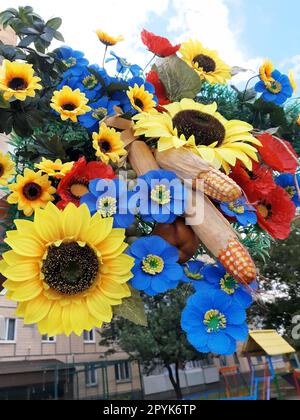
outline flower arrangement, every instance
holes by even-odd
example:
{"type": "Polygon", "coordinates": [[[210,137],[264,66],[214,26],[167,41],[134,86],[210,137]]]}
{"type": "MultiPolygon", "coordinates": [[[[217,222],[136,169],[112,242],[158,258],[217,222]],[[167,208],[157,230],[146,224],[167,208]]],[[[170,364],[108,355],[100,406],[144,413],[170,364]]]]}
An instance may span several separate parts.
{"type": "Polygon", "coordinates": [[[191,344],[199,351],[228,355],[236,351],[237,342],[247,339],[246,311],[258,296],[259,274],[254,261],[260,250],[251,249],[252,256],[244,244],[265,234],[279,240],[288,238],[300,199],[297,153],[293,145],[300,136],[299,120],[294,107],[290,110],[287,103],[297,89],[293,75],[282,75],[269,60],[262,64],[255,87],[241,92],[226,85],[237,71],[197,40],[190,40],[173,46],[170,41],[144,30],[141,35],[142,41],[154,56],[145,70],[117,55],[111,48],[123,39],[97,29],[95,40],[104,46],[104,63],[91,65],[82,53],[65,46],[48,53],[53,38],[64,41],[59,30],[62,21],[57,17],[45,23],[30,7],[6,10],[0,14],[1,24],[11,26],[20,38],[17,47],[0,45],[0,53],[4,58],[0,72],[0,132],[10,135],[11,154],[0,154],[0,187],[6,204],[1,223],[5,231],[1,248],[0,272],[6,279],[4,286],[7,298],[18,303],[17,315],[24,318],[25,324],[37,324],[41,335],[78,334],[112,321],[114,316],[122,316],[146,326],[146,316],[141,304],[143,294],[154,296],[175,288],[182,282],[190,285],[192,294],[182,315],[182,328],[191,344]],[[214,260],[208,264],[202,261],[201,254],[209,254],[214,260]],[[233,111],[228,105],[233,102],[238,105],[233,111]],[[107,70],[116,64],[115,74],[107,70]],[[125,303],[132,311],[121,310],[125,303]]]}

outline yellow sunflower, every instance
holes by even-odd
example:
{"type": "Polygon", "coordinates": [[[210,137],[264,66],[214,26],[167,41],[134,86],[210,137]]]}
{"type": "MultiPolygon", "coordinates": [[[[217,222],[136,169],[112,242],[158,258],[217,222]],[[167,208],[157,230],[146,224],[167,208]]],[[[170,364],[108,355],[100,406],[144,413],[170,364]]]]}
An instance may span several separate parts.
{"type": "Polygon", "coordinates": [[[292,71],[290,71],[288,76],[292,87],[293,88],[294,94],[296,94],[298,89],[298,87],[294,76],[294,72],[292,71]]]}
{"type": "Polygon", "coordinates": [[[207,81],[210,85],[219,84],[226,84],[227,80],[231,79],[231,67],[224,63],[219,57],[217,52],[205,48],[200,41],[194,40],[190,40],[182,44],[180,51],[182,55],[183,60],[198,73],[201,79],[207,81]]]}
{"type": "Polygon", "coordinates": [[[297,120],[297,123],[300,127],[300,113],[297,120]]]}
{"type": "Polygon", "coordinates": [[[36,93],[35,90],[41,90],[42,86],[38,83],[42,80],[40,78],[34,76],[34,70],[32,65],[30,64],[19,62],[12,62],[8,60],[4,60],[1,68],[0,69],[0,89],[3,93],[4,100],[9,100],[14,97],[16,99],[21,101],[25,101],[27,97],[35,97],[36,93]]]}
{"type": "Polygon", "coordinates": [[[57,159],[54,163],[53,161],[42,158],[42,162],[39,164],[37,164],[34,166],[42,172],[47,174],[52,177],[57,179],[61,179],[65,177],[65,176],[72,168],[74,164],[74,162],[70,162],[63,164],[61,160],[57,159]]]}
{"type": "Polygon", "coordinates": [[[14,164],[8,155],[4,155],[0,150],[0,184],[1,186],[5,186],[8,184],[8,180],[12,178],[12,176],[16,173],[15,170],[15,166],[14,164]]]}
{"type": "Polygon", "coordinates": [[[103,163],[108,164],[110,160],[115,163],[119,163],[120,157],[128,155],[126,149],[125,151],[123,140],[122,142],[121,135],[115,129],[107,127],[105,123],[102,123],[100,127],[99,133],[93,133],[93,146],[96,151],[96,156],[100,158],[103,163]]]}
{"type": "Polygon", "coordinates": [[[7,290],[7,298],[19,303],[16,315],[24,318],[25,325],[37,323],[40,333],[52,336],[63,334],[69,335],[73,332],[80,336],[83,331],[102,326],[103,322],[108,323],[113,319],[112,306],[122,305],[122,299],[130,297],[131,293],[127,283],[132,277],[131,270],[134,264],[134,258],[124,254],[127,247],[124,229],[113,229],[113,218],[102,219],[99,213],[92,217],[86,204],[78,208],[73,204],[69,204],[63,212],[50,202],[44,210],[37,211],[33,222],[19,220],[15,221],[17,231],[8,232],[5,242],[13,249],[3,255],[4,260],[0,264],[0,271],[7,279],[4,286],[7,290]]]}
{"type": "Polygon", "coordinates": [[[92,110],[87,104],[89,101],[87,97],[79,89],[73,90],[68,86],[63,86],[62,90],[54,92],[51,102],[52,102],[50,106],[57,112],[60,114],[62,120],[65,121],[69,119],[74,122],[78,122],[78,116],[83,115],[92,110]]]}
{"type": "Polygon", "coordinates": [[[12,193],[7,199],[9,204],[18,204],[18,210],[23,211],[26,216],[31,216],[35,210],[45,207],[49,201],[54,201],[54,196],[56,189],[52,187],[47,174],[43,176],[41,172],[37,173],[29,169],[25,169],[24,176],[18,175],[16,183],[9,186],[12,193]]]}
{"type": "Polygon", "coordinates": [[[124,41],[124,37],[123,36],[113,37],[111,36],[107,33],[101,30],[97,30],[96,33],[98,37],[99,41],[107,47],[113,46],[122,41],[124,41]]]}
{"type": "Polygon", "coordinates": [[[179,102],[164,106],[167,112],[161,114],[155,110],[149,113],[139,114],[133,118],[136,122],[135,127],[135,134],[139,136],[143,135],[150,138],[159,138],[158,145],[158,151],[164,151],[173,148],[189,147],[194,152],[198,154],[205,160],[217,168],[223,167],[228,174],[230,170],[230,165],[235,167],[237,159],[242,161],[250,171],[252,168],[252,159],[258,162],[257,149],[250,144],[261,146],[261,144],[251,133],[253,127],[245,122],[237,120],[228,121],[221,114],[217,112],[217,104],[205,105],[196,102],[191,99],[183,99],[179,104],[179,102]]]}
{"type": "Polygon", "coordinates": [[[259,70],[260,79],[266,84],[270,83],[270,82],[274,81],[272,74],[274,72],[275,68],[273,63],[269,60],[265,60],[265,61],[262,65],[259,70]]]}
{"type": "Polygon", "coordinates": [[[130,87],[127,93],[127,95],[130,101],[133,108],[139,112],[148,112],[155,108],[156,104],[154,100],[152,99],[154,98],[153,94],[152,94],[146,90],[144,85],[140,86],[140,87],[136,84],[135,83],[134,87],[130,87]]]}

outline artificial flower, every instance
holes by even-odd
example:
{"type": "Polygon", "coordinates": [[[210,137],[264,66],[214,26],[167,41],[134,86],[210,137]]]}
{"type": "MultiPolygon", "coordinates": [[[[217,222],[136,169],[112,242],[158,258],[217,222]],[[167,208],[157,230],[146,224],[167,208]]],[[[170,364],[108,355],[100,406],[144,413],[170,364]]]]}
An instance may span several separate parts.
{"type": "Polygon", "coordinates": [[[260,154],[265,164],[271,167],[272,169],[282,173],[295,173],[298,167],[298,158],[297,154],[293,148],[290,143],[284,140],[275,138],[275,137],[268,133],[265,133],[256,137],[261,142],[262,146],[259,150],[259,154],[260,154]]]}
{"type": "Polygon", "coordinates": [[[91,111],[82,116],[79,117],[79,123],[86,128],[91,132],[99,131],[99,126],[102,120],[107,117],[115,114],[115,107],[120,105],[119,101],[115,101],[104,95],[101,99],[96,102],[90,103],[91,111]]]}
{"type": "Polygon", "coordinates": [[[62,200],[57,205],[60,209],[64,209],[70,202],[80,207],[80,201],[81,197],[89,192],[88,188],[90,181],[101,178],[104,179],[114,179],[115,175],[111,167],[101,162],[89,162],[88,164],[83,156],[73,166],[72,170],[63,178],[58,186],[57,192],[62,200]]]}
{"type": "Polygon", "coordinates": [[[73,91],[69,86],[65,86],[59,91],[55,91],[52,98],[50,106],[58,113],[63,121],[65,121],[69,119],[73,122],[78,122],[78,117],[85,114],[92,109],[86,104],[89,102],[84,93],[77,89],[73,91]]]}
{"type": "Polygon", "coordinates": [[[132,193],[128,192],[127,184],[123,181],[119,179],[110,180],[96,179],[89,183],[89,193],[81,197],[80,203],[87,205],[91,214],[99,213],[102,218],[113,217],[114,221],[113,228],[128,228],[133,224],[135,217],[133,210],[129,206],[129,204],[132,193]]]}
{"type": "Polygon", "coordinates": [[[124,37],[123,36],[119,36],[115,37],[111,36],[107,33],[102,31],[103,30],[97,30],[96,33],[98,38],[100,42],[106,46],[106,47],[113,46],[122,41],[124,41],[124,37]]]}
{"type": "Polygon", "coordinates": [[[51,184],[48,175],[44,175],[40,172],[35,172],[27,168],[24,170],[24,176],[18,175],[17,178],[16,183],[9,185],[9,188],[12,192],[7,199],[8,204],[18,204],[18,210],[22,211],[27,216],[31,216],[37,209],[44,208],[49,201],[54,201],[54,194],[56,193],[56,189],[51,184]]]}
{"type": "Polygon", "coordinates": [[[295,175],[291,174],[282,174],[275,179],[277,185],[278,185],[284,189],[289,195],[296,207],[300,207],[300,198],[299,194],[300,188],[299,190],[300,182],[300,176],[299,174],[295,175]]]}
{"type": "Polygon", "coordinates": [[[267,167],[258,163],[254,162],[253,165],[252,171],[248,171],[241,163],[237,163],[236,167],[233,167],[230,176],[243,190],[251,193],[258,192],[262,194],[268,194],[276,188],[273,176],[273,172],[267,167]]]}
{"type": "Polygon", "coordinates": [[[27,97],[35,97],[36,93],[36,90],[41,90],[44,88],[38,83],[42,80],[38,77],[34,76],[35,72],[33,68],[32,64],[25,63],[16,61],[12,62],[8,60],[4,60],[0,69],[0,92],[2,91],[4,99],[8,101],[13,98],[21,101],[25,101],[27,97]]]}
{"type": "Polygon", "coordinates": [[[200,41],[194,40],[190,40],[184,43],[183,42],[180,52],[184,61],[197,72],[201,79],[207,82],[212,85],[217,84],[226,84],[228,80],[232,78],[231,72],[231,68],[220,59],[217,52],[205,48],[200,41]]]}
{"type": "Polygon", "coordinates": [[[296,94],[298,89],[297,83],[295,79],[294,72],[292,71],[290,71],[288,76],[289,78],[290,83],[293,89],[294,94],[296,94]]]}
{"type": "Polygon", "coordinates": [[[288,76],[281,74],[278,70],[274,70],[271,76],[271,80],[267,82],[262,80],[258,82],[255,86],[256,92],[262,93],[262,99],[267,102],[272,102],[278,105],[283,105],[293,94],[293,89],[290,81],[288,76]]]}
{"type": "Polygon", "coordinates": [[[256,211],[254,207],[247,202],[247,200],[243,197],[232,203],[220,203],[220,207],[223,213],[231,218],[234,218],[241,226],[256,225],[257,221],[256,211]]]}
{"type": "Polygon", "coordinates": [[[71,77],[75,76],[78,77],[84,72],[86,68],[89,64],[88,60],[84,58],[84,52],[76,51],[69,47],[65,46],[57,50],[58,57],[60,58],[67,69],[64,73],[64,78],[71,77]]]}
{"type": "Polygon", "coordinates": [[[215,353],[221,355],[231,355],[235,353],[237,349],[237,341],[243,342],[247,340],[248,334],[248,328],[246,324],[246,311],[225,293],[220,291],[214,291],[211,293],[203,293],[199,292],[189,298],[185,310],[183,311],[181,324],[183,329],[187,334],[188,341],[201,353],[215,353]]]}
{"type": "Polygon", "coordinates": [[[137,136],[142,135],[152,138],[159,138],[158,145],[158,150],[162,152],[172,148],[188,147],[217,168],[223,167],[228,174],[230,171],[230,165],[235,166],[238,160],[241,160],[247,167],[250,171],[252,168],[252,160],[258,161],[257,153],[257,149],[248,143],[251,143],[258,146],[262,144],[251,134],[253,127],[246,122],[235,120],[228,121],[221,114],[217,112],[217,104],[204,105],[196,102],[191,99],[184,99],[180,102],[173,103],[169,105],[165,105],[166,112],[160,113],[154,110],[149,113],[142,113],[134,117],[135,123],[135,132],[137,136]]]}
{"type": "Polygon", "coordinates": [[[159,236],[151,236],[139,239],[133,243],[128,252],[135,260],[135,264],[132,270],[134,276],[130,283],[136,289],[140,291],[144,291],[147,295],[154,296],[160,293],[166,292],[177,287],[183,275],[183,268],[178,264],[179,254],[178,249],[167,242],[159,236]]]}
{"type": "Polygon", "coordinates": [[[142,41],[149,51],[158,56],[163,58],[171,56],[177,53],[181,47],[181,44],[180,44],[173,46],[167,38],[158,36],[144,29],[141,34],[142,41]]]}
{"type": "Polygon", "coordinates": [[[73,332],[80,336],[84,330],[90,330],[95,327],[101,328],[102,324],[111,322],[113,314],[112,307],[122,304],[122,299],[130,297],[131,293],[127,283],[132,278],[131,269],[135,261],[129,256],[124,254],[127,246],[124,242],[126,231],[112,229],[113,219],[103,219],[97,214],[91,218],[87,206],[77,207],[70,203],[62,212],[50,202],[45,209],[36,212],[34,222],[16,221],[17,231],[9,232],[5,241],[13,249],[3,255],[4,261],[1,265],[0,271],[8,280],[4,283],[7,290],[6,297],[18,303],[17,316],[24,317],[25,325],[38,324],[39,332],[51,336],[65,333],[68,337],[73,332]]]}
{"type": "Polygon", "coordinates": [[[300,113],[297,120],[297,125],[300,126],[300,113]]]}
{"type": "Polygon", "coordinates": [[[266,84],[272,81],[272,73],[273,73],[275,69],[274,65],[271,60],[266,60],[260,68],[259,71],[260,79],[266,84]]]}
{"type": "Polygon", "coordinates": [[[150,83],[144,81],[141,77],[137,77],[129,80],[129,88],[127,92],[127,96],[129,100],[127,106],[123,106],[124,112],[131,112],[134,114],[144,112],[148,112],[152,110],[156,107],[157,103],[157,99],[155,95],[155,91],[154,86],[150,83]]]}
{"type": "Polygon", "coordinates": [[[124,147],[125,146],[121,138],[121,134],[114,129],[107,127],[105,123],[102,123],[98,132],[93,133],[93,146],[96,151],[96,156],[101,159],[102,162],[108,164],[110,160],[115,163],[119,162],[121,157],[126,156],[127,152],[124,147]]]}
{"type": "Polygon", "coordinates": [[[10,155],[4,155],[0,150],[0,186],[5,186],[8,184],[8,180],[10,180],[16,173],[15,169],[15,165],[9,156],[10,155]]]}
{"type": "Polygon", "coordinates": [[[106,62],[116,61],[117,63],[116,69],[118,74],[123,74],[129,71],[133,77],[139,77],[140,75],[143,71],[141,67],[137,65],[129,63],[126,59],[119,56],[115,53],[111,51],[110,54],[113,57],[107,59],[106,62]]]}
{"type": "Polygon", "coordinates": [[[166,105],[171,103],[167,96],[166,88],[165,87],[159,78],[159,76],[157,72],[153,70],[151,70],[148,74],[146,80],[146,81],[150,83],[154,86],[155,90],[155,94],[158,100],[158,104],[162,106],[166,105]]]}
{"type": "Polygon", "coordinates": [[[143,220],[147,222],[153,222],[170,224],[174,222],[178,216],[180,216],[184,214],[187,201],[187,191],[175,173],[163,170],[158,170],[152,171],[138,178],[137,188],[145,194],[141,196],[139,206],[139,212],[143,220]],[[142,187],[139,181],[147,184],[147,192],[142,187]]]}
{"type": "Polygon", "coordinates": [[[42,172],[45,173],[51,177],[58,179],[60,179],[64,178],[67,173],[72,169],[74,162],[70,162],[64,163],[59,159],[53,162],[53,161],[43,158],[42,157],[42,162],[34,166],[42,172]]]}
{"type": "Polygon", "coordinates": [[[203,276],[202,271],[205,265],[203,262],[196,260],[192,260],[188,262],[183,266],[184,274],[181,280],[185,283],[195,283],[200,282],[203,280],[203,276]]]}

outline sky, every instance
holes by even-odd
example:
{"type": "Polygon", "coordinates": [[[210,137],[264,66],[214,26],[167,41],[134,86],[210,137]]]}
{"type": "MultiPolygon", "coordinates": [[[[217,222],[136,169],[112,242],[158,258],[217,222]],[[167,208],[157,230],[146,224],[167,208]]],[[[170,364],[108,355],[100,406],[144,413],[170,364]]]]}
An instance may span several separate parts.
{"type": "Polygon", "coordinates": [[[102,63],[103,49],[96,37],[95,30],[100,28],[114,35],[124,35],[127,40],[112,49],[117,53],[131,62],[144,66],[151,57],[151,53],[147,52],[140,40],[139,32],[144,28],[163,36],[167,36],[173,42],[184,41],[190,38],[197,38],[208,48],[218,50],[221,58],[232,66],[237,66],[250,70],[235,78],[238,85],[256,73],[263,59],[267,58],[272,59],[278,69],[286,72],[292,68],[300,84],[300,35],[299,28],[300,0],[230,0],[86,0],[82,1],[60,0],[0,0],[0,9],[19,6],[31,5],[45,20],[58,15],[64,20],[61,31],[65,37],[65,43],[75,49],[84,51],[92,63],[102,63]]]}

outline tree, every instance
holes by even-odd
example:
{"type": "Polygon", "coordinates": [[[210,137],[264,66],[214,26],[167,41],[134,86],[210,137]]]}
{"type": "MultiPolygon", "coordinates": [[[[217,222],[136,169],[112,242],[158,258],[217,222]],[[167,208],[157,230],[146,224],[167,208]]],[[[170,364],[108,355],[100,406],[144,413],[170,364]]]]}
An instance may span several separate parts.
{"type": "MultiPolygon", "coordinates": [[[[139,361],[144,367],[148,375],[158,366],[162,364],[168,371],[170,380],[178,399],[182,399],[182,392],[179,373],[180,369],[184,369],[186,361],[201,360],[201,355],[192,348],[180,326],[181,314],[186,304],[187,299],[192,293],[191,287],[187,285],[182,285],[177,289],[170,292],[166,295],[160,295],[153,298],[148,297],[144,297],[144,301],[147,309],[148,326],[146,327],[134,324],[124,319],[119,319],[115,321],[101,333],[102,339],[100,345],[113,347],[117,345],[124,351],[129,354],[131,359],[139,361]],[[172,366],[176,367],[173,374],[172,366]]],[[[109,350],[110,354],[116,350],[109,350]]]]}

